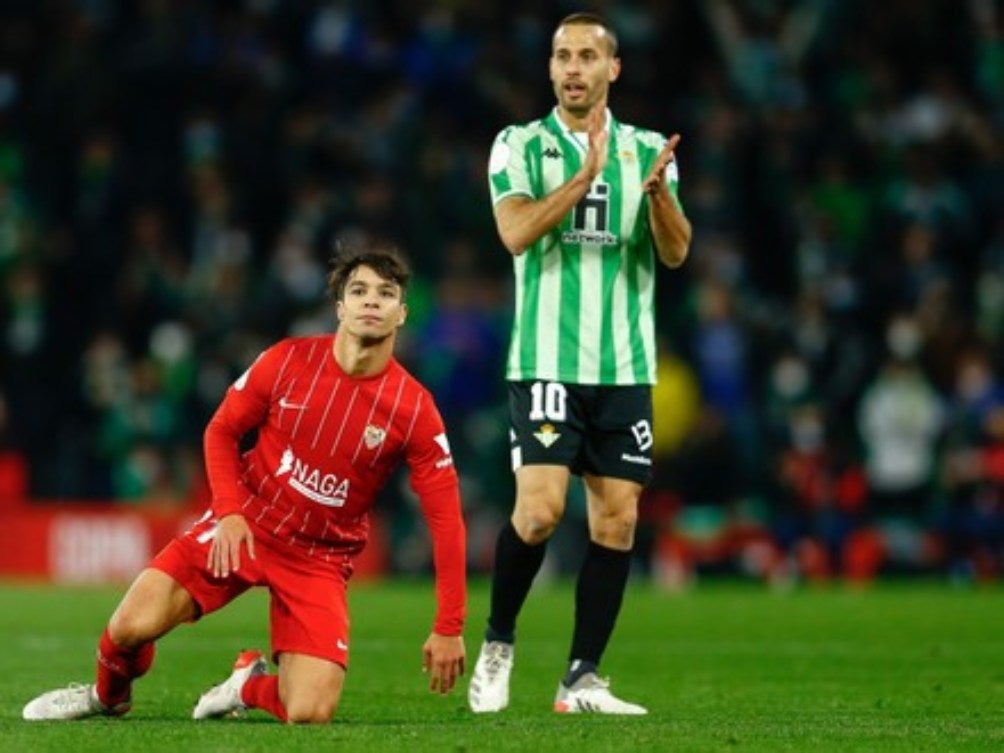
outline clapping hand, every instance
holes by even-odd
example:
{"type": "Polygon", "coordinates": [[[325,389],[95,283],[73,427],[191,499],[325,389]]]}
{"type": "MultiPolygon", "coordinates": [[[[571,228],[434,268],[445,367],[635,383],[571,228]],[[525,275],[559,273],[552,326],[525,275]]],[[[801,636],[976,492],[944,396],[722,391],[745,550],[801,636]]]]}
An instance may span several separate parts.
{"type": "Polygon", "coordinates": [[[675,158],[675,149],[680,140],[680,134],[673,134],[660,152],[650,172],[643,182],[642,186],[644,191],[649,194],[654,194],[665,181],[665,172],[666,168],[675,158]]]}

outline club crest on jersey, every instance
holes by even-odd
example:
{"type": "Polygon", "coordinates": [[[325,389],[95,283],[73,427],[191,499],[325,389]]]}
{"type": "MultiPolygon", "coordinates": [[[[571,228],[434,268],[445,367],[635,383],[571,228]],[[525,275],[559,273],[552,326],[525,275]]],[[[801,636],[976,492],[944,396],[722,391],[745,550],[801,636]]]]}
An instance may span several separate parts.
{"type": "Polygon", "coordinates": [[[371,450],[382,444],[386,437],[386,430],[382,428],[372,425],[367,425],[364,430],[364,442],[367,448],[371,450]]]}
{"type": "Polygon", "coordinates": [[[350,484],[348,479],[339,479],[334,473],[323,473],[319,470],[308,465],[295,456],[291,448],[287,447],[281,458],[279,467],[274,474],[275,478],[288,474],[287,484],[306,498],[328,507],[341,507],[345,505],[349,492],[350,484]]]}
{"type": "Polygon", "coordinates": [[[554,426],[550,424],[543,424],[538,432],[535,432],[533,436],[546,448],[549,448],[560,438],[561,434],[556,431],[554,426]]]}

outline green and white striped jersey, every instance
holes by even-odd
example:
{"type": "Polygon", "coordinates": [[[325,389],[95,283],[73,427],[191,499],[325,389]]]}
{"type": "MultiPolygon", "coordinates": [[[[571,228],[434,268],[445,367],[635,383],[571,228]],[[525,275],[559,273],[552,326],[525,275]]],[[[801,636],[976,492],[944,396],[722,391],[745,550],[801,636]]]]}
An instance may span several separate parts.
{"type": "MultiPolygon", "coordinates": [[[[617,122],[608,112],[609,147],[608,162],[587,193],[560,223],[514,260],[515,282],[515,314],[506,370],[507,380],[554,380],[568,383],[614,385],[655,384],[656,356],[654,317],[655,252],[648,217],[648,200],[641,187],[666,139],[661,134],[617,122]]],[[[570,132],[553,110],[546,118],[504,129],[495,139],[489,161],[489,179],[493,205],[514,194],[540,199],[561,186],[577,172],[588,147],[587,134],[570,132]]],[[[672,196],[677,197],[678,174],[675,161],[667,168],[666,179],[672,196]]]]}

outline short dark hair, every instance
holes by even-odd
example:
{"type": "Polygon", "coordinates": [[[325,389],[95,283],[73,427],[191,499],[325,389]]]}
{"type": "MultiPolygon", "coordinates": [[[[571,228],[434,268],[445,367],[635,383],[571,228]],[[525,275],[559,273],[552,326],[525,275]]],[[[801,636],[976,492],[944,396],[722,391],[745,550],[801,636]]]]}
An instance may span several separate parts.
{"type": "Polygon", "coordinates": [[[609,22],[602,16],[596,13],[588,12],[577,12],[564,17],[559,23],[555,30],[555,35],[561,27],[569,25],[594,25],[603,28],[610,43],[610,53],[612,57],[616,57],[618,50],[618,40],[615,31],[609,22]]]}
{"type": "Polygon", "coordinates": [[[403,299],[411,276],[411,272],[405,258],[396,248],[389,246],[380,246],[369,248],[349,248],[340,245],[331,261],[332,269],[328,276],[328,292],[336,300],[342,300],[348,280],[356,269],[361,266],[367,266],[374,270],[381,278],[392,281],[400,287],[403,299]]]}

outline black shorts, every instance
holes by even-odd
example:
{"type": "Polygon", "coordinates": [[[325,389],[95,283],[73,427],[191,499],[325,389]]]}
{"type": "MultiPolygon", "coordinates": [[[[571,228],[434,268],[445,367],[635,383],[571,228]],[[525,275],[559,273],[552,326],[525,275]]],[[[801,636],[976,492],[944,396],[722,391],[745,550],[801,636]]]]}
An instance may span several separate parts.
{"type": "Polygon", "coordinates": [[[644,485],[650,480],[652,468],[652,401],[650,385],[612,386],[577,385],[545,381],[509,382],[510,433],[513,470],[525,465],[553,464],[568,467],[572,473],[627,479],[644,485]]]}

